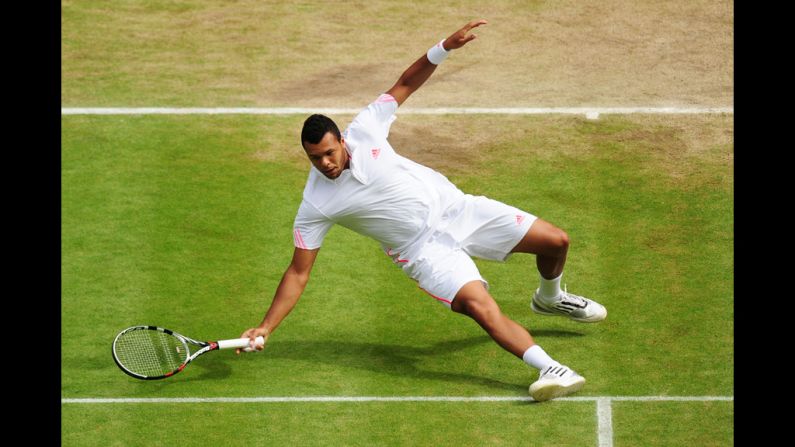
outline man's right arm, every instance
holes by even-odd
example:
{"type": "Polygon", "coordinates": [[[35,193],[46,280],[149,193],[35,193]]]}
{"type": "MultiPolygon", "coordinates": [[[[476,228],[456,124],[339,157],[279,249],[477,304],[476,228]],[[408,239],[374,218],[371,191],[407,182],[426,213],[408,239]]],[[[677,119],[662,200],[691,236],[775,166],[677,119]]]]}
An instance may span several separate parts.
{"type": "MultiPolygon", "coordinates": [[[[248,329],[241,334],[241,338],[248,337],[252,340],[258,336],[268,337],[295,306],[307,285],[312,267],[318,254],[319,248],[311,250],[296,248],[290,265],[285,272],[278,286],[272,302],[264,318],[258,327],[248,329]]],[[[242,350],[238,349],[235,351],[239,354],[242,350]]]]}

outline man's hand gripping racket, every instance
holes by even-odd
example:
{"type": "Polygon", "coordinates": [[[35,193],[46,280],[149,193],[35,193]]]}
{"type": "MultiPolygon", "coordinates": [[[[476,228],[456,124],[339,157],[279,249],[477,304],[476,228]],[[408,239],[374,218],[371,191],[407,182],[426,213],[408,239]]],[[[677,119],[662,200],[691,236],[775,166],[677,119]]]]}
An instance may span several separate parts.
{"type": "Polygon", "coordinates": [[[214,341],[198,341],[164,328],[153,326],[134,326],[121,331],[115,338],[112,347],[113,358],[118,367],[127,374],[135,378],[145,380],[151,380],[167,378],[182,371],[189,363],[201,355],[214,350],[225,349],[235,349],[238,354],[242,351],[249,352],[262,350],[267,339],[267,335],[256,335],[252,338],[244,338],[214,341]],[[194,346],[195,352],[191,353],[189,346],[194,346]]]}
{"type": "Polygon", "coordinates": [[[241,346],[236,349],[236,354],[240,354],[242,352],[254,352],[264,350],[264,345],[269,336],[269,330],[258,327],[256,328],[251,328],[245,331],[240,335],[241,339],[248,339],[252,341],[245,347],[241,346]]]}

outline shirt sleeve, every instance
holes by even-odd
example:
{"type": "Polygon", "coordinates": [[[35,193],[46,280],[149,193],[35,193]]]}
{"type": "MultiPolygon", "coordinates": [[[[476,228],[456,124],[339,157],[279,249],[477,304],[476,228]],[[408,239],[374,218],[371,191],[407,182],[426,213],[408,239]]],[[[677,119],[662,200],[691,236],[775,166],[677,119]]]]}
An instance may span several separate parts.
{"type": "Polygon", "coordinates": [[[315,249],[320,247],[327,233],[333,224],[333,222],[310,203],[304,199],[300,206],[295,219],[293,234],[295,247],[305,249],[315,249]]]}
{"type": "Polygon", "coordinates": [[[395,113],[398,107],[398,104],[395,98],[388,94],[384,93],[371,103],[356,116],[349,127],[352,129],[360,129],[372,133],[381,138],[387,139],[392,122],[396,119],[395,113]]]}

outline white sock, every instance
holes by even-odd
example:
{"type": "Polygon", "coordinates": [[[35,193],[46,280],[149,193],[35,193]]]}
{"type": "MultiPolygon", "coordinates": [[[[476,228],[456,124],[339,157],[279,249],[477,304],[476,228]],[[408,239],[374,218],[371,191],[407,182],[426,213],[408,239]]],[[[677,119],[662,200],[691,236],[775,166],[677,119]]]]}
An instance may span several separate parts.
{"type": "Polygon", "coordinates": [[[561,293],[560,285],[562,273],[558,277],[551,279],[546,279],[542,276],[540,276],[540,281],[539,294],[541,298],[550,299],[557,297],[561,293]]]}
{"type": "Polygon", "coordinates": [[[551,358],[539,345],[533,345],[524,352],[523,357],[524,362],[530,366],[540,370],[542,370],[550,365],[555,366],[560,365],[560,363],[551,358]]]}

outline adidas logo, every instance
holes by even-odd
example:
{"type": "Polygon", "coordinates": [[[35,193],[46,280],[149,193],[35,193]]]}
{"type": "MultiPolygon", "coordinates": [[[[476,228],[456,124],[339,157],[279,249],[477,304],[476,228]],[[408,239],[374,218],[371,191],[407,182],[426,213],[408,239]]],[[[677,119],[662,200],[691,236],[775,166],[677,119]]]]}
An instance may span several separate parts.
{"type": "Polygon", "coordinates": [[[372,158],[377,159],[380,153],[380,148],[375,148],[371,149],[372,158]]]}
{"type": "Polygon", "coordinates": [[[525,216],[523,215],[516,215],[516,221],[517,225],[520,225],[523,221],[525,218],[525,216]]]}
{"type": "Polygon", "coordinates": [[[584,300],[574,300],[568,297],[569,296],[564,296],[561,300],[553,304],[553,307],[559,310],[564,311],[568,313],[575,311],[577,309],[585,309],[587,306],[587,302],[584,300]]]}

